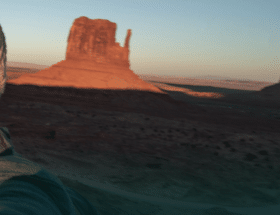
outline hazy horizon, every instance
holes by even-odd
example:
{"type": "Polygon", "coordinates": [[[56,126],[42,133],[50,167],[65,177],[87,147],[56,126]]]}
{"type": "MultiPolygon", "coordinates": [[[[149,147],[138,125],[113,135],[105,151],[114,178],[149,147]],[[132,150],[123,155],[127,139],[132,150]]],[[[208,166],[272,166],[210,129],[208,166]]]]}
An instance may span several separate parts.
{"type": "MultiPolygon", "coordinates": [[[[13,62],[9,61],[11,62],[7,62],[7,66],[10,67],[16,67],[25,68],[38,69],[42,70],[51,66],[44,65],[40,65],[31,63],[21,62],[13,62]]],[[[242,79],[226,77],[214,76],[207,75],[209,76],[193,77],[183,77],[186,78],[204,79],[217,80],[248,80],[246,79],[242,79]]],[[[169,79],[169,76],[173,77],[172,75],[168,74],[148,74],[143,73],[139,74],[136,74],[140,76],[147,76],[166,77],[166,75],[169,79]]],[[[180,79],[181,77],[182,76],[177,76],[174,78],[180,79]]],[[[278,83],[277,81],[276,83],[278,83]]]]}
{"type": "Polygon", "coordinates": [[[132,29],[132,34],[130,42],[130,67],[137,75],[142,74],[175,76],[184,77],[223,77],[227,78],[275,82],[279,82],[279,25],[280,16],[278,9],[280,5],[279,1],[273,1],[249,0],[245,2],[241,1],[224,1],[220,0],[212,1],[185,1],[175,0],[153,1],[137,0],[133,2],[105,0],[101,1],[59,1],[52,2],[20,1],[2,0],[1,5],[1,25],[5,34],[8,50],[7,59],[11,62],[22,62],[50,66],[65,59],[68,35],[74,20],[82,15],[92,19],[106,19],[117,24],[116,35],[116,41],[123,47],[127,29],[132,29]]]}

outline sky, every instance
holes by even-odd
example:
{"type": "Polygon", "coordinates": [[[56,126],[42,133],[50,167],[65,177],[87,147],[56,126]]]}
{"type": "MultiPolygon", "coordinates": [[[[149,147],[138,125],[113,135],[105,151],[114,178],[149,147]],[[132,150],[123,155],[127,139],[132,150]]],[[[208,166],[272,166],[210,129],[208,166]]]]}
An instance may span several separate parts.
{"type": "Polygon", "coordinates": [[[98,1],[90,0],[0,0],[0,23],[5,33],[8,50],[7,61],[31,63],[50,66],[65,59],[68,34],[75,19],[81,16],[85,16],[91,19],[106,19],[117,24],[116,35],[116,41],[123,47],[127,29],[132,29],[132,35],[130,41],[130,67],[136,74],[163,75],[178,77],[219,77],[243,80],[250,80],[276,82],[280,80],[279,48],[280,44],[279,30],[280,24],[280,0],[132,0],[102,0],[98,1]]]}

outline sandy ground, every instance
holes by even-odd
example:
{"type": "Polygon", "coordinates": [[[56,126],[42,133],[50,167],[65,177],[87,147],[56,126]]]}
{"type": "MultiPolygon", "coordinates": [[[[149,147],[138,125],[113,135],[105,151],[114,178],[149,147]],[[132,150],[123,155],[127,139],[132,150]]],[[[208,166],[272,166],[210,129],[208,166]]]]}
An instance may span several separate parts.
{"type": "MultiPolygon", "coordinates": [[[[1,125],[9,128],[16,151],[29,159],[42,165],[59,176],[64,184],[74,189],[91,201],[101,214],[249,214],[279,214],[279,208],[265,208],[248,211],[241,207],[253,207],[278,206],[280,201],[279,171],[280,137],[279,111],[273,107],[245,108],[225,108],[212,101],[212,105],[202,97],[190,98],[189,94],[173,94],[179,92],[195,92],[199,95],[224,95],[229,93],[227,89],[223,90],[214,86],[215,90],[203,94],[190,87],[174,86],[161,82],[157,86],[166,91],[175,99],[204,104],[204,106],[187,105],[176,108],[177,103],[171,104],[166,115],[158,109],[158,115],[151,111],[145,110],[129,111],[120,104],[123,109],[105,109],[108,105],[92,107],[82,106],[82,102],[72,103],[65,100],[63,105],[53,101],[51,97],[43,101],[38,101],[38,97],[23,98],[15,95],[18,89],[9,87],[1,99],[0,116],[1,125]],[[273,108],[275,114],[270,114],[273,108]],[[175,115],[179,110],[181,114],[175,115]]],[[[148,99],[147,104],[157,99],[143,96],[139,99],[148,99]]],[[[254,87],[251,86],[246,90],[266,85],[263,83],[254,87]]]]}

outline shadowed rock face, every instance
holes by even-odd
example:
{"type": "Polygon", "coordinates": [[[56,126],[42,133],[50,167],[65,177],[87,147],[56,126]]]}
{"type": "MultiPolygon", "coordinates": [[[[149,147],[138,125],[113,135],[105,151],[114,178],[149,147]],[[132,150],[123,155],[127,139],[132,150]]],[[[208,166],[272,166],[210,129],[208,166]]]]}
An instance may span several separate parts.
{"type": "Polygon", "coordinates": [[[66,60],[70,59],[79,60],[88,60],[94,62],[111,65],[115,65],[127,68],[130,66],[129,61],[129,42],[131,35],[131,29],[128,30],[127,35],[125,42],[125,47],[121,47],[118,43],[115,42],[115,35],[117,26],[116,23],[111,22],[107,20],[99,19],[90,19],[86,17],[80,17],[75,20],[71,28],[68,38],[68,43],[66,55],[66,60]]]}

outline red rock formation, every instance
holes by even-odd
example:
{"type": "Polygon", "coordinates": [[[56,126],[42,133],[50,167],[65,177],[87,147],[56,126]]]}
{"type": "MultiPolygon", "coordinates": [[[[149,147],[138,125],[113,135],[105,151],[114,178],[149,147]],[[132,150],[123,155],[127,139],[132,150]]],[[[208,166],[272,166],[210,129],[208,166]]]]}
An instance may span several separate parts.
{"type": "Polygon", "coordinates": [[[97,19],[93,20],[86,17],[80,17],[74,21],[69,34],[68,41],[68,45],[66,55],[66,60],[70,59],[81,60],[87,60],[105,64],[115,65],[123,67],[129,68],[129,61],[128,57],[129,47],[129,42],[131,34],[131,30],[129,28],[125,43],[125,47],[120,47],[118,43],[115,42],[116,24],[107,20],[97,19]]]}
{"type": "Polygon", "coordinates": [[[129,28],[125,41],[125,47],[121,47],[119,43],[115,43],[116,24],[107,20],[98,19],[94,20],[82,17],[75,19],[69,34],[66,55],[66,59],[46,69],[40,71],[34,74],[25,74],[18,78],[6,82],[17,85],[22,84],[42,86],[54,86],[65,87],[86,88],[109,89],[130,89],[156,92],[164,94],[168,94],[153,85],[146,82],[141,79],[129,69],[129,61],[128,57],[129,53],[129,42],[131,35],[131,31],[129,28]]]}
{"type": "Polygon", "coordinates": [[[131,35],[131,31],[129,28],[127,31],[127,34],[125,42],[125,46],[124,47],[128,49],[129,49],[129,43],[131,35]]]}

